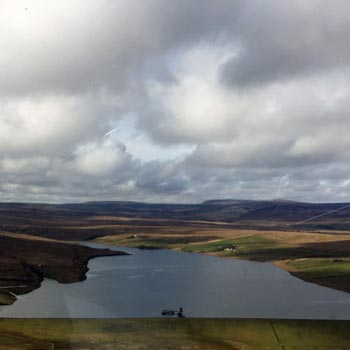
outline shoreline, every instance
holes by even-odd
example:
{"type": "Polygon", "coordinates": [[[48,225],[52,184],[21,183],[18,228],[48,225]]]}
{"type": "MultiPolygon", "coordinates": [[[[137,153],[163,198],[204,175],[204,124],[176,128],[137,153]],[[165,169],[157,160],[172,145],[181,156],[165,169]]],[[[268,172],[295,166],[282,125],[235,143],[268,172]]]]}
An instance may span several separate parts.
{"type": "Polygon", "coordinates": [[[25,239],[0,236],[0,239],[3,244],[0,248],[0,305],[12,305],[17,299],[17,295],[25,295],[41,287],[41,283],[45,278],[52,279],[62,284],[74,283],[84,281],[87,277],[86,275],[89,270],[88,264],[91,259],[107,256],[130,255],[125,252],[87,247],[75,244],[49,241],[32,241],[25,239]],[[17,256],[11,254],[11,250],[17,252],[17,256]],[[3,251],[9,250],[6,255],[2,252],[1,247],[3,251]]]}
{"type": "MultiPolygon", "coordinates": [[[[308,275],[302,272],[300,272],[290,264],[300,260],[308,260],[302,257],[294,259],[288,259],[274,260],[264,259],[258,256],[249,256],[239,255],[235,256],[224,254],[219,254],[216,252],[205,251],[185,249],[181,246],[157,246],[150,239],[149,244],[145,243],[139,246],[131,244],[127,244],[120,242],[111,243],[110,237],[118,237],[116,236],[106,236],[95,239],[89,242],[102,244],[106,246],[118,246],[149,250],[164,249],[172,250],[191,253],[198,253],[223,258],[235,259],[258,262],[268,262],[273,264],[276,266],[281,268],[293,276],[309,283],[316,284],[323,287],[326,287],[346,293],[350,293],[350,285],[342,285],[335,279],[330,281],[326,279],[316,278],[310,274],[308,275]]],[[[325,258],[326,260],[330,260],[332,258],[325,258]]],[[[191,242],[189,246],[194,246],[191,242]]]]}

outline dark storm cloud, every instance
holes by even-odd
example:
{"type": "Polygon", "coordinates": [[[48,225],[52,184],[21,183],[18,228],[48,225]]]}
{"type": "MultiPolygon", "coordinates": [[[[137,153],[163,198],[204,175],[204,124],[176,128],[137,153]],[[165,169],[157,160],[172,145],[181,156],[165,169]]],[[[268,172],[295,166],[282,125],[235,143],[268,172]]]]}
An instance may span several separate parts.
{"type": "Polygon", "coordinates": [[[157,0],[143,1],[76,1],[74,5],[69,1],[51,2],[39,0],[32,3],[29,12],[23,8],[23,1],[4,1],[4,10],[2,16],[2,30],[0,37],[3,52],[0,62],[3,70],[0,76],[0,94],[67,93],[74,93],[106,87],[117,91],[125,87],[131,79],[138,79],[143,75],[142,67],[152,66],[152,61],[173,50],[178,50],[201,40],[211,38],[215,39],[216,35],[226,31],[231,22],[239,15],[240,2],[221,0],[215,4],[209,0],[202,0],[167,2],[157,0]]]}
{"type": "Polygon", "coordinates": [[[301,76],[313,75],[326,70],[342,69],[350,64],[350,49],[347,43],[350,26],[348,19],[350,4],[343,0],[333,2],[315,1],[279,1],[270,0],[248,2],[246,10],[249,14],[238,29],[241,47],[240,55],[229,60],[222,68],[222,78],[225,83],[234,87],[249,87],[260,86],[266,83],[277,82],[287,79],[295,79],[301,76]]]}

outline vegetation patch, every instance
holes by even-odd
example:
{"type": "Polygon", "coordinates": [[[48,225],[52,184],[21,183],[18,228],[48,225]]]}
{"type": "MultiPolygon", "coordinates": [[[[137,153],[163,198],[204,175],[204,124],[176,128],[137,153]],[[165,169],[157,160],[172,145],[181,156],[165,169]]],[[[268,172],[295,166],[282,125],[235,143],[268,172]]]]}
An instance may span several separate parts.
{"type": "Polygon", "coordinates": [[[348,292],[350,291],[350,258],[324,258],[322,259],[298,259],[287,262],[286,264],[291,273],[305,280],[326,286],[339,289],[348,292]]]}
{"type": "Polygon", "coordinates": [[[200,319],[0,319],[0,350],[23,349],[94,349],[98,350],[117,349],[188,349],[207,350],[211,349],[222,350],[270,350],[293,349],[320,349],[324,350],[339,349],[348,349],[350,345],[349,321],[323,321],[232,319],[207,319],[200,319]]]}

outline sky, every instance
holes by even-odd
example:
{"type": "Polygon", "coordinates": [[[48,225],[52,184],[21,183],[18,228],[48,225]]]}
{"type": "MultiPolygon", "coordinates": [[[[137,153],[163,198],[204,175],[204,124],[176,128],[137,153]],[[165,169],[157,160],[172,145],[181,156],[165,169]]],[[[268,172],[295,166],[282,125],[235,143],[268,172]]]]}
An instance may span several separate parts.
{"type": "Polygon", "coordinates": [[[350,44],[349,0],[283,0],[146,0],[0,0],[0,201],[75,202],[99,200],[117,200],[186,203],[215,199],[284,199],[312,202],[350,202],[350,44]]]}

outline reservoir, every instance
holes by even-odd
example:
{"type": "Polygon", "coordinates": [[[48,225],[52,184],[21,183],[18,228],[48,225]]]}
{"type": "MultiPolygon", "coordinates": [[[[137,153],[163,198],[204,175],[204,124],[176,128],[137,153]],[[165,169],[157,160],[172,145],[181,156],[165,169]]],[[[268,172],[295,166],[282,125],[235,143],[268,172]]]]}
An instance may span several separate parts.
{"type": "MultiPolygon", "coordinates": [[[[180,306],[184,308],[184,314],[189,317],[275,318],[320,319],[350,319],[350,294],[305,282],[292,276],[282,269],[271,264],[213,257],[208,255],[165,250],[141,250],[129,248],[107,246],[112,249],[127,251],[133,255],[97,258],[89,262],[89,270],[86,281],[70,284],[63,284],[47,279],[43,282],[41,288],[21,297],[14,305],[1,307],[0,317],[105,318],[148,317],[160,317],[162,309],[176,309],[180,306]]],[[[106,246],[92,243],[83,243],[89,246],[105,248],[106,246]]]]}

